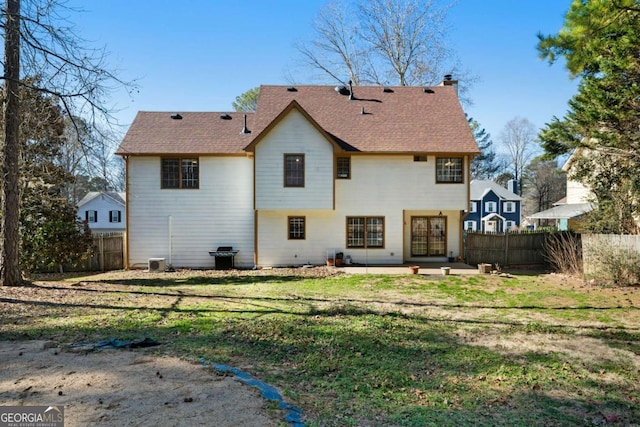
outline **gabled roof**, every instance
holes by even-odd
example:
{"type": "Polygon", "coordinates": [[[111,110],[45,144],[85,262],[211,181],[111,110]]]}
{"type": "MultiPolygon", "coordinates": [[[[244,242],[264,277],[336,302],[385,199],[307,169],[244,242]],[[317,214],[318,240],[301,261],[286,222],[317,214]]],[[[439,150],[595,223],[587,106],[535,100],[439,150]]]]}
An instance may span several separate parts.
{"type": "Polygon", "coordinates": [[[120,205],[124,207],[126,202],[126,192],[88,192],[78,203],[78,209],[100,196],[104,196],[106,198],[110,200],[115,204],[120,205]]]}
{"type": "Polygon", "coordinates": [[[268,132],[287,116],[288,116],[291,111],[295,110],[301,113],[326,139],[338,149],[342,148],[336,143],[334,138],[325,131],[294,99],[285,109],[272,120],[266,127],[261,130],[259,134],[255,136],[253,141],[244,149],[248,151],[254,151],[256,146],[268,132]]]}
{"type": "Polygon", "coordinates": [[[348,94],[342,95],[334,86],[295,86],[295,92],[284,86],[261,86],[258,100],[255,125],[258,132],[269,124],[292,100],[296,100],[326,132],[334,136],[337,142],[347,151],[380,152],[468,153],[473,154],[480,152],[478,148],[458,99],[454,86],[417,87],[392,87],[370,86],[357,86],[353,88],[353,100],[348,94]]]}
{"type": "Polygon", "coordinates": [[[139,112],[126,135],[117,153],[121,155],[136,154],[243,154],[257,136],[263,134],[294,101],[309,120],[343,150],[354,152],[395,153],[436,153],[477,154],[479,150],[458,99],[454,86],[417,87],[358,86],[353,88],[353,99],[333,86],[261,86],[255,113],[228,113],[228,120],[221,119],[221,113],[181,113],[181,120],[172,119],[169,112],[139,112]],[[244,114],[251,134],[241,134],[244,114]]]}
{"type": "Polygon", "coordinates": [[[472,180],[470,184],[470,200],[482,200],[489,191],[493,191],[500,199],[511,201],[521,201],[523,198],[494,182],[489,180],[472,180]]]}

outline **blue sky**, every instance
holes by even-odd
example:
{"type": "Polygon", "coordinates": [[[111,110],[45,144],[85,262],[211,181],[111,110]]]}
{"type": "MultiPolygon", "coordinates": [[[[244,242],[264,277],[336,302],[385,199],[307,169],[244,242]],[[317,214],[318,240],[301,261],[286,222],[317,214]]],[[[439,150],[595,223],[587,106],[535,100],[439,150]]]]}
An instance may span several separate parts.
{"type": "MultiPolygon", "coordinates": [[[[77,26],[76,31],[94,46],[105,46],[110,53],[109,61],[124,79],[138,78],[140,90],[131,97],[122,92],[115,93],[113,100],[118,111],[115,115],[122,125],[130,124],[138,110],[165,111],[229,111],[236,96],[261,84],[288,84],[290,71],[297,67],[299,57],[294,46],[295,42],[312,38],[311,24],[326,0],[191,0],[182,2],[163,0],[114,0],[92,1],[72,0],[69,5],[78,5],[84,11],[68,15],[77,26]]],[[[539,0],[532,2],[517,0],[459,0],[449,13],[450,34],[449,39],[463,67],[479,78],[469,94],[474,103],[464,109],[492,134],[495,145],[499,145],[499,135],[507,121],[517,116],[526,118],[540,128],[555,115],[562,118],[567,108],[567,102],[576,91],[577,81],[571,81],[562,63],[551,66],[537,57],[536,33],[554,34],[561,28],[570,0],[539,0]]],[[[294,74],[298,83],[306,83],[302,75],[294,74]]]]}

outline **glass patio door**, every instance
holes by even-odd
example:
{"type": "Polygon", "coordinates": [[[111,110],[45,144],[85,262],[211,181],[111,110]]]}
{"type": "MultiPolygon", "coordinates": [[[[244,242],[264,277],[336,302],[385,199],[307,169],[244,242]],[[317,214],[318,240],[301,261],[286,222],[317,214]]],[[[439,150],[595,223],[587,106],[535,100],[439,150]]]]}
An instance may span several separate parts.
{"type": "Polygon", "coordinates": [[[446,252],[446,218],[440,216],[436,217],[411,217],[411,256],[417,257],[422,256],[444,256],[446,252]]]}

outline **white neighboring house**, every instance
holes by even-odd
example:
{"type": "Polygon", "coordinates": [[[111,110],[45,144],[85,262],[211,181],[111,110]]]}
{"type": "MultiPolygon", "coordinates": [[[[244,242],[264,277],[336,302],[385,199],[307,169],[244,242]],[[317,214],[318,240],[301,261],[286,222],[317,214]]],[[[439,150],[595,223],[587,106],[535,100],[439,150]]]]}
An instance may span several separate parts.
{"type": "Polygon", "coordinates": [[[126,193],[122,192],[89,192],[78,204],[78,215],[81,220],[86,220],[93,233],[116,232],[124,232],[126,228],[126,193]]]}
{"type": "Polygon", "coordinates": [[[210,268],[216,264],[209,252],[225,245],[238,251],[234,265],[243,268],[322,264],[337,251],[358,264],[401,264],[405,262],[443,262],[462,253],[462,220],[469,205],[470,161],[479,151],[457,97],[456,81],[448,79],[436,87],[405,87],[261,86],[255,113],[168,112],[139,112],[117,152],[126,160],[127,188],[127,268],[147,268],[150,259],[163,258],[174,267],[210,268]]]}
{"type": "Polygon", "coordinates": [[[530,220],[554,220],[557,229],[563,231],[569,230],[580,231],[581,229],[580,219],[586,214],[594,209],[593,194],[590,189],[581,183],[569,178],[571,170],[574,153],[567,160],[562,168],[567,177],[566,197],[554,203],[554,207],[540,212],[535,213],[527,217],[530,220]]]}

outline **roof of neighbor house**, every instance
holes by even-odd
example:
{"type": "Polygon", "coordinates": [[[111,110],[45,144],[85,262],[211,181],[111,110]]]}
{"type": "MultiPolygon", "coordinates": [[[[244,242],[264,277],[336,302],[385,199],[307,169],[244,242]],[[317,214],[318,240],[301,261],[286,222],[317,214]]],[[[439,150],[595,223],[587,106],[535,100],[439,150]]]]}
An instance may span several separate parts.
{"type": "Polygon", "coordinates": [[[555,206],[547,210],[543,211],[527,216],[530,219],[568,219],[578,217],[593,210],[594,206],[590,203],[581,203],[577,204],[564,204],[555,206]]]}
{"type": "Polygon", "coordinates": [[[93,200],[98,197],[102,195],[110,199],[115,203],[124,206],[126,202],[126,192],[88,192],[78,203],[78,208],[79,208],[93,200]]]}
{"type": "Polygon", "coordinates": [[[181,112],[179,120],[176,113],[162,112],[139,112],[126,135],[117,153],[121,155],[193,154],[241,154],[251,150],[251,143],[267,129],[275,126],[281,113],[294,107],[310,118],[319,129],[343,150],[355,152],[404,153],[450,153],[477,154],[479,150],[458,99],[455,86],[406,87],[355,86],[351,100],[349,89],[340,90],[333,86],[261,86],[255,113],[181,112]],[[249,133],[243,133],[245,117],[249,133]]]}
{"type": "Polygon", "coordinates": [[[523,198],[512,192],[495,182],[488,180],[472,180],[470,184],[470,200],[482,200],[489,191],[493,191],[498,197],[504,200],[517,201],[523,200],[523,198]]]}

